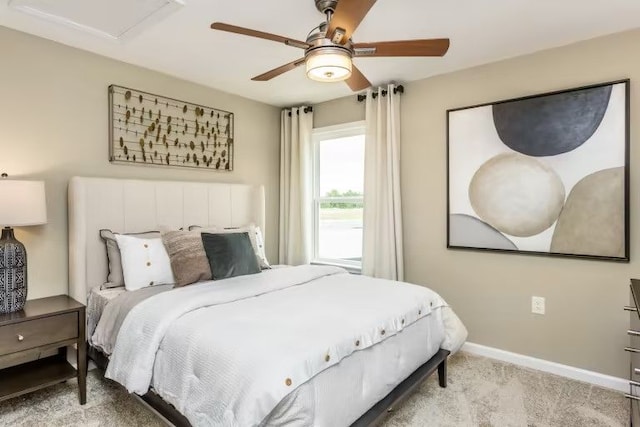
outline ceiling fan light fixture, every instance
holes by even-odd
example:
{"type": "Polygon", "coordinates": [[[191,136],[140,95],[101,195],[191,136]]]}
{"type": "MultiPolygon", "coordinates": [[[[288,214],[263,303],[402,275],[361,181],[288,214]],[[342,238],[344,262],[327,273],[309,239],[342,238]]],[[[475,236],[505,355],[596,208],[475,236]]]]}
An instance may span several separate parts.
{"type": "Polygon", "coordinates": [[[306,57],[306,69],[307,77],[313,80],[321,82],[337,82],[346,80],[352,75],[352,58],[348,51],[340,48],[321,48],[308,53],[306,57]]]}

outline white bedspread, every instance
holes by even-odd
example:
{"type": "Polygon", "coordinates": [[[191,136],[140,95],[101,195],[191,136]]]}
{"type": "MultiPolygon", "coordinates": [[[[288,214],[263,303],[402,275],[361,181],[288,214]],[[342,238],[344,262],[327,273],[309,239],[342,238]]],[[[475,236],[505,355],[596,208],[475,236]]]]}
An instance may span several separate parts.
{"type": "Polygon", "coordinates": [[[162,343],[162,351],[177,352],[172,359],[181,361],[172,366],[180,375],[172,375],[173,381],[154,381],[159,393],[185,415],[193,425],[217,425],[244,426],[259,425],[285,396],[323,371],[355,352],[375,345],[436,310],[443,309],[444,339],[440,347],[455,352],[466,338],[466,330],[439,295],[429,289],[414,285],[351,275],[336,267],[302,266],[273,270],[254,275],[194,285],[149,298],[134,308],[122,324],[106,375],[122,384],[131,392],[145,394],[151,383],[156,355],[162,343]],[[239,307],[252,307],[244,311],[239,307]]]}

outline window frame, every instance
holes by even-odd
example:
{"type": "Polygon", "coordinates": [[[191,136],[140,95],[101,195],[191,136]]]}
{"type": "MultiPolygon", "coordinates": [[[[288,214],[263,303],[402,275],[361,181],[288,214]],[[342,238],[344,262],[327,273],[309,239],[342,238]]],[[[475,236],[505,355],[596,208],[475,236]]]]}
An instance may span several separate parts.
{"type": "Polygon", "coordinates": [[[366,136],[366,131],[365,120],[317,128],[312,130],[312,203],[312,264],[338,265],[345,268],[352,272],[357,273],[361,270],[362,261],[353,261],[341,259],[323,258],[319,257],[319,221],[320,205],[325,202],[360,202],[364,206],[364,196],[342,197],[324,197],[320,195],[320,145],[322,141],[357,136],[366,136]]]}

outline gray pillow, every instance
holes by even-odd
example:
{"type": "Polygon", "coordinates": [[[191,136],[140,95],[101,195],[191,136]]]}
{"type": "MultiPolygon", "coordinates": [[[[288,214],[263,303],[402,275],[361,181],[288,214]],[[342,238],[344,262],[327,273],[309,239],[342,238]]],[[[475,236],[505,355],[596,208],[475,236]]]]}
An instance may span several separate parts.
{"type": "MultiPolygon", "coordinates": [[[[105,242],[108,261],[109,272],[106,281],[101,287],[102,289],[119,287],[124,286],[124,276],[122,266],[120,251],[115,235],[119,233],[115,233],[108,229],[102,229],[99,233],[104,242],[105,242]]],[[[160,238],[161,236],[160,232],[156,231],[146,231],[148,232],[130,233],[121,233],[127,235],[136,237],[152,239],[153,238],[160,238]]]]}
{"type": "Polygon", "coordinates": [[[183,286],[200,281],[211,280],[212,277],[209,262],[204,249],[200,231],[169,231],[162,234],[162,240],[169,256],[171,266],[177,286],[183,286]]]}
{"type": "Polygon", "coordinates": [[[260,273],[261,272],[251,241],[247,232],[241,233],[231,233],[217,234],[201,233],[204,249],[208,259],[212,275],[214,280],[227,278],[244,275],[260,273]]]}

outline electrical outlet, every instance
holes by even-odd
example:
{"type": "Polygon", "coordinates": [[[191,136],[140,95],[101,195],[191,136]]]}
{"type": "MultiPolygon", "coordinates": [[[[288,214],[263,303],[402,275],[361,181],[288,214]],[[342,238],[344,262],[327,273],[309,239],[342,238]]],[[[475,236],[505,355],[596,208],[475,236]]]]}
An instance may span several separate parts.
{"type": "Polygon", "coordinates": [[[545,298],[543,297],[539,297],[533,296],[531,302],[531,312],[535,314],[545,315],[545,298]]]}

